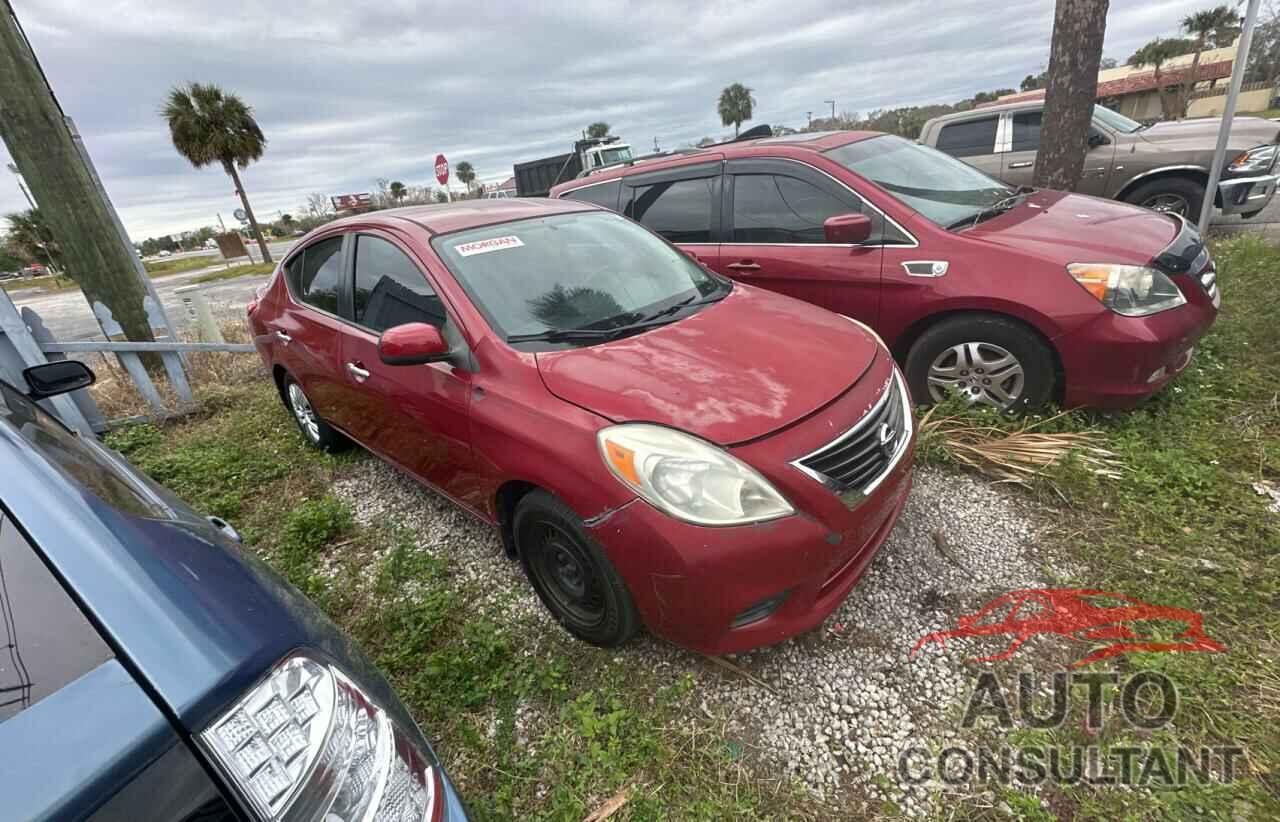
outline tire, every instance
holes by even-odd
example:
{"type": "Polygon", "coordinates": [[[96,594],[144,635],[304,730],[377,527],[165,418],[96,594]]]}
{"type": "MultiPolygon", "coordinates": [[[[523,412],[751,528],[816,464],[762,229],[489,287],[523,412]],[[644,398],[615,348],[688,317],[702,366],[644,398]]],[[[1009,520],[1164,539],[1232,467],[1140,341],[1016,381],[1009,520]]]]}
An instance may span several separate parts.
{"type": "Polygon", "coordinates": [[[1196,180],[1185,177],[1165,177],[1140,185],[1125,196],[1127,202],[1156,210],[1177,213],[1193,222],[1198,219],[1205,194],[1205,186],[1196,180]]]}
{"type": "Polygon", "coordinates": [[[1013,320],[991,315],[971,314],[951,318],[929,328],[911,347],[906,360],[906,376],[915,402],[932,404],[946,397],[951,390],[961,390],[971,404],[983,404],[1014,412],[1039,407],[1049,400],[1055,384],[1054,358],[1046,343],[1028,328],[1013,320]]]}
{"type": "Polygon", "coordinates": [[[304,439],[310,446],[326,452],[335,452],[343,450],[350,446],[350,441],[316,414],[300,384],[290,376],[285,376],[282,382],[281,391],[282,400],[298,427],[304,439]]]}
{"type": "Polygon", "coordinates": [[[639,630],[640,620],[628,588],[596,542],[586,531],[580,519],[568,506],[551,494],[539,489],[524,496],[517,506],[513,522],[516,547],[527,577],[545,606],[560,624],[574,636],[590,644],[602,647],[614,647],[629,641],[639,630]]]}

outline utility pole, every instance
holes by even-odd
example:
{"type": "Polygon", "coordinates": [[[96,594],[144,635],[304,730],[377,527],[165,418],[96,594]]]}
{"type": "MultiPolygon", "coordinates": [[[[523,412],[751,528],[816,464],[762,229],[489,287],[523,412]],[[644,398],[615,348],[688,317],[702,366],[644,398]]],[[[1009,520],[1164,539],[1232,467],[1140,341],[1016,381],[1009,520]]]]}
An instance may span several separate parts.
{"type": "Polygon", "coordinates": [[[824,101],[826,103],[830,104],[831,108],[831,117],[834,124],[836,116],[836,111],[835,107],[837,102],[833,99],[824,101]]]}
{"type": "Polygon", "coordinates": [[[82,289],[88,302],[105,304],[131,341],[153,341],[151,326],[144,307],[146,292],[134,269],[136,253],[119,235],[109,206],[96,187],[94,177],[82,159],[62,111],[7,0],[0,9],[0,135],[41,209],[41,214],[61,246],[64,267],[82,289]]]}

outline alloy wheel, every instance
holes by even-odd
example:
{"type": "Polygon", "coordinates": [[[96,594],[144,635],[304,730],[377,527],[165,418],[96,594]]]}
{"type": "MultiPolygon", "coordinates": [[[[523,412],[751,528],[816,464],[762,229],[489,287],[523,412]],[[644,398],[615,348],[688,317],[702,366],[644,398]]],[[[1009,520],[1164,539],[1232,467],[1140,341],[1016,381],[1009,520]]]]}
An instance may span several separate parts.
{"type": "Polygon", "coordinates": [[[985,404],[1004,410],[1011,409],[1024,393],[1026,378],[1023,367],[1017,358],[1005,348],[988,342],[966,342],[949,347],[940,353],[930,366],[927,377],[929,392],[934,402],[942,402],[951,392],[959,392],[971,404],[985,404]]]}
{"type": "Polygon", "coordinates": [[[1187,200],[1184,196],[1174,193],[1160,193],[1147,198],[1140,203],[1141,206],[1155,211],[1170,213],[1182,216],[1187,216],[1189,205],[1187,200]]]}
{"type": "Polygon", "coordinates": [[[537,544],[531,547],[529,567],[536,582],[552,605],[555,613],[580,628],[589,629],[600,624],[605,619],[606,605],[603,588],[594,564],[585,550],[568,534],[554,523],[544,521],[537,524],[535,536],[537,544]]]}
{"type": "Polygon", "coordinates": [[[291,382],[288,388],[288,394],[291,407],[297,421],[308,437],[314,442],[319,442],[320,436],[318,419],[309,401],[299,385],[291,382]]]}

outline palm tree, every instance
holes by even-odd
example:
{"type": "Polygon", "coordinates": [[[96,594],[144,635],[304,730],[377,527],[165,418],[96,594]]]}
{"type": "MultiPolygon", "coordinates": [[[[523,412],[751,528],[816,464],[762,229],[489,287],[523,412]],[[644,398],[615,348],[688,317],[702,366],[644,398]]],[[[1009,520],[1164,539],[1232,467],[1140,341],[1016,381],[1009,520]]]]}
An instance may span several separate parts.
{"type": "Polygon", "coordinates": [[[724,126],[732,124],[735,129],[735,137],[739,135],[740,123],[752,119],[753,107],[757,104],[751,93],[753,91],[739,83],[734,83],[723,89],[718,102],[718,112],[724,126]]]}
{"type": "Polygon", "coordinates": [[[1137,50],[1128,60],[1128,64],[1137,68],[1148,66],[1153,67],[1157,90],[1160,96],[1163,112],[1166,119],[1179,119],[1185,112],[1185,105],[1179,111],[1178,86],[1164,83],[1163,65],[1173,58],[1190,53],[1195,50],[1195,44],[1190,40],[1179,38],[1158,38],[1149,42],[1137,50]],[[1170,94],[1171,87],[1174,93],[1170,94]]]}
{"type": "Polygon", "coordinates": [[[589,138],[602,138],[609,135],[610,127],[609,123],[602,121],[598,121],[589,125],[586,130],[586,136],[589,138]]]}
{"type": "Polygon", "coordinates": [[[161,113],[169,126],[173,143],[178,152],[197,168],[218,163],[232,179],[265,262],[270,263],[272,259],[241,182],[237,169],[243,169],[263,155],[267,141],[253,116],[252,109],[235,95],[225,92],[213,84],[192,83],[171,89],[161,113]]]}
{"type": "Polygon", "coordinates": [[[390,183],[388,191],[390,195],[395,201],[400,202],[407,195],[407,188],[401,181],[394,181],[390,183]]]}
{"type": "Polygon", "coordinates": [[[7,247],[12,254],[30,263],[35,262],[51,268],[60,258],[60,249],[37,207],[26,211],[8,214],[4,217],[9,223],[9,229],[6,239],[7,247]]]}
{"type": "Polygon", "coordinates": [[[1185,17],[1182,23],[1182,29],[1193,37],[1195,53],[1189,70],[1184,76],[1180,85],[1180,100],[1183,117],[1190,102],[1190,97],[1195,88],[1198,78],[1198,69],[1203,51],[1212,43],[1216,46],[1228,45],[1239,31],[1240,18],[1237,12],[1228,5],[1220,5],[1214,8],[1202,10],[1185,17]]]}
{"type": "Polygon", "coordinates": [[[471,189],[471,184],[474,180],[476,175],[473,167],[468,161],[463,161],[458,163],[454,170],[457,177],[467,188],[469,193],[471,189]]]}

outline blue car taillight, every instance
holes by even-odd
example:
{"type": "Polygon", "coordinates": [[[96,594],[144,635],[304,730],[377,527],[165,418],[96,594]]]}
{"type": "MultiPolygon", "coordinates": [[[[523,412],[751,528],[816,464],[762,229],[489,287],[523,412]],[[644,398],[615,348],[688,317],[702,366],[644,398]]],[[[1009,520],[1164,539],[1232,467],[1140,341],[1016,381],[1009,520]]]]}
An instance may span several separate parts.
{"type": "Polygon", "coordinates": [[[347,822],[431,822],[442,817],[441,776],[400,727],[336,667],[296,654],[277,665],[268,676],[200,734],[200,740],[260,819],[347,822]]]}

